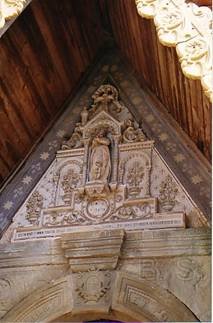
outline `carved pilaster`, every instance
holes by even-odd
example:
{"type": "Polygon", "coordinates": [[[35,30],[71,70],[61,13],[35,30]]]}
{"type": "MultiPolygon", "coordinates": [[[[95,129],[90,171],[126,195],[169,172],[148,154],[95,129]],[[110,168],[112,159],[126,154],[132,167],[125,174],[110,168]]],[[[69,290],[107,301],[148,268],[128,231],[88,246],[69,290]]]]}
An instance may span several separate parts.
{"type": "Polygon", "coordinates": [[[84,153],[83,168],[82,185],[83,186],[85,186],[87,180],[88,172],[87,174],[88,168],[88,159],[89,149],[89,145],[90,139],[84,139],[84,145],[85,149],[84,153]]]}
{"type": "Polygon", "coordinates": [[[145,196],[148,197],[150,196],[150,170],[151,170],[150,166],[146,168],[145,177],[146,175],[145,184],[145,196]]]}
{"type": "Polygon", "coordinates": [[[117,183],[118,171],[119,152],[118,144],[119,144],[120,135],[115,135],[113,139],[114,139],[114,144],[113,161],[112,178],[111,182],[113,183],[117,183]]]}

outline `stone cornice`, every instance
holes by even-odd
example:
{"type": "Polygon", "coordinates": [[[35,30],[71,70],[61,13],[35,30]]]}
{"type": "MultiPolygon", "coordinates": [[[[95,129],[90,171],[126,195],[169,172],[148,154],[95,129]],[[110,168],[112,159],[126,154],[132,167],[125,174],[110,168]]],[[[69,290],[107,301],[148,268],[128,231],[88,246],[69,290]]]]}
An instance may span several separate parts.
{"type": "Polygon", "coordinates": [[[133,232],[127,232],[125,241],[122,250],[121,259],[134,259],[150,257],[172,257],[176,256],[209,255],[211,254],[211,233],[210,229],[188,229],[184,230],[166,230],[156,231],[152,230],[148,231],[133,232]]]}
{"type": "Polygon", "coordinates": [[[156,230],[145,231],[136,231],[124,232],[124,230],[96,230],[82,231],[64,234],[60,239],[46,240],[22,242],[0,244],[0,270],[4,270],[8,268],[28,267],[46,265],[62,265],[69,266],[71,272],[82,272],[90,270],[112,270],[116,268],[120,260],[127,260],[135,259],[183,256],[203,256],[211,254],[211,229],[201,228],[199,229],[168,230],[154,231],[156,230]]]}
{"type": "Polygon", "coordinates": [[[9,268],[22,267],[26,267],[46,265],[67,265],[67,260],[64,256],[63,252],[61,248],[61,241],[57,239],[53,240],[28,241],[27,245],[25,242],[18,243],[0,244],[0,269],[9,268]]]}
{"type": "Polygon", "coordinates": [[[184,0],[135,0],[139,15],[148,19],[154,19],[156,29],[160,43],[169,47],[175,47],[180,61],[182,70],[185,76],[191,79],[200,79],[204,92],[210,99],[212,101],[213,96],[211,75],[212,77],[212,58],[211,33],[212,11],[207,7],[200,7],[193,3],[188,3],[184,0]]]}

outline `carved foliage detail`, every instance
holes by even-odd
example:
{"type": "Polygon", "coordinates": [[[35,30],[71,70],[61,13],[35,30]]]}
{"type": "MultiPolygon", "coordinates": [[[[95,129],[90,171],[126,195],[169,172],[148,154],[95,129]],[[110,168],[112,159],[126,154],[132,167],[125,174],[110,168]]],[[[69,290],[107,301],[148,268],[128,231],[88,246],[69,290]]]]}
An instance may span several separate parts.
{"type": "Polygon", "coordinates": [[[212,61],[212,50],[211,46],[212,36],[212,13],[210,9],[202,6],[200,7],[193,3],[188,3],[184,0],[169,1],[163,0],[135,0],[139,15],[148,19],[153,18],[155,23],[159,39],[162,44],[166,46],[176,46],[177,53],[179,57],[183,73],[188,77],[194,79],[201,79],[205,94],[212,100],[212,83],[210,80],[212,61]]]}
{"type": "Polygon", "coordinates": [[[26,0],[1,0],[0,5],[0,28],[2,28],[6,22],[8,20],[14,18],[20,14],[24,7],[26,0]]]}
{"type": "Polygon", "coordinates": [[[76,187],[80,180],[80,174],[76,172],[75,171],[74,169],[70,169],[67,173],[68,174],[64,175],[62,182],[62,187],[65,194],[70,194],[75,187],[76,187]]]}
{"type": "Polygon", "coordinates": [[[43,198],[41,194],[37,191],[35,191],[31,196],[28,201],[26,207],[27,215],[26,213],[26,218],[31,224],[38,225],[39,218],[43,204],[43,198]]]}
{"type": "Polygon", "coordinates": [[[160,194],[159,198],[161,206],[162,209],[166,211],[170,211],[174,208],[176,201],[176,196],[178,192],[178,189],[176,185],[172,179],[170,175],[169,174],[161,184],[160,187],[160,194]]]}
{"type": "Polygon", "coordinates": [[[127,176],[126,181],[129,186],[129,194],[132,195],[136,195],[140,192],[140,188],[139,186],[144,176],[144,169],[139,162],[140,161],[134,161],[134,163],[128,168],[127,172],[127,176]]]}

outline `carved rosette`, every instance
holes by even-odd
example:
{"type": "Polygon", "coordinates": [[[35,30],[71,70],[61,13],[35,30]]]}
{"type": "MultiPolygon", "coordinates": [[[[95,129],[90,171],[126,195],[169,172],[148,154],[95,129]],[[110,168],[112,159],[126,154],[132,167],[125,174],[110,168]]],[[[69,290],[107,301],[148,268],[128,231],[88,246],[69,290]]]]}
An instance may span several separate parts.
{"type": "Polygon", "coordinates": [[[169,1],[165,0],[135,0],[138,12],[142,17],[154,20],[160,43],[166,46],[176,47],[177,53],[179,57],[183,73],[187,77],[193,79],[200,79],[205,93],[210,99],[212,102],[212,83],[211,79],[212,71],[212,48],[211,44],[212,40],[211,31],[212,17],[212,13],[210,9],[206,7],[199,7],[193,3],[188,3],[184,0],[169,1]]]}

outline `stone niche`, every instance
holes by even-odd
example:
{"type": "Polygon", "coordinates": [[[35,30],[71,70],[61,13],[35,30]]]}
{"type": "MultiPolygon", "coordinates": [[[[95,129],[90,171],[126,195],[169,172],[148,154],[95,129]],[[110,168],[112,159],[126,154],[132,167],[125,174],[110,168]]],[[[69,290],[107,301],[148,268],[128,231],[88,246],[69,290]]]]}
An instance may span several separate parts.
{"type": "Polygon", "coordinates": [[[143,124],[138,124],[127,108],[119,98],[118,90],[110,84],[103,84],[92,94],[92,104],[81,111],[81,120],[77,124],[71,137],[62,143],[61,148],[57,153],[55,159],[14,217],[13,223],[3,237],[0,244],[0,315],[2,322],[69,321],[79,321],[104,320],[156,322],[169,321],[175,322],[184,321],[194,322],[210,320],[210,259],[211,239],[209,230],[201,222],[188,228],[186,220],[193,214],[201,214],[198,207],[185,191],[181,184],[155,148],[155,143],[146,136],[143,130],[143,124]]]}

